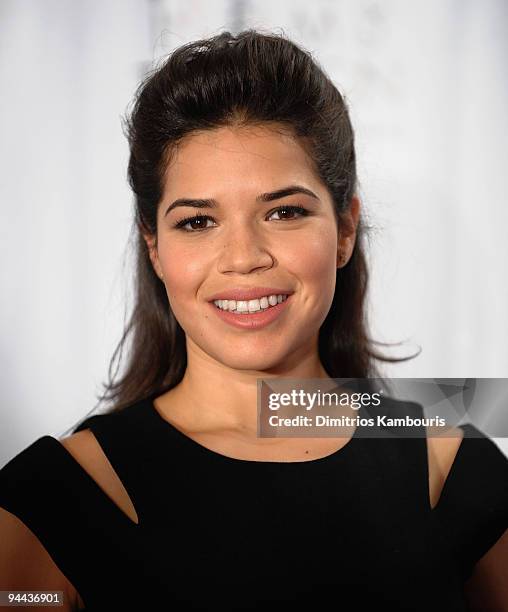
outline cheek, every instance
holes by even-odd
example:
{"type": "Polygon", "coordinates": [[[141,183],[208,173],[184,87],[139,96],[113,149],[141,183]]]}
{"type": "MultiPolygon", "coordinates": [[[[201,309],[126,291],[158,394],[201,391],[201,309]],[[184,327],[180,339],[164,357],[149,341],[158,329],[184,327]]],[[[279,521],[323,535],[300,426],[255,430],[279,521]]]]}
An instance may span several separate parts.
{"type": "Polygon", "coordinates": [[[337,245],[336,236],[326,228],[321,232],[309,234],[301,239],[298,243],[292,246],[292,248],[285,251],[285,259],[289,268],[297,275],[309,285],[320,285],[324,289],[330,280],[335,278],[336,266],[336,257],[337,245]]]}
{"type": "Polygon", "coordinates": [[[301,293],[299,297],[302,314],[305,320],[305,331],[298,333],[305,335],[314,333],[323,323],[331,307],[336,286],[337,237],[327,226],[321,233],[309,235],[306,240],[301,242],[299,248],[293,250],[292,259],[287,261],[287,265],[298,278],[301,284],[301,293]]]}
{"type": "Polygon", "coordinates": [[[196,313],[192,311],[196,303],[195,298],[198,290],[207,274],[207,269],[205,260],[196,255],[194,250],[191,254],[187,249],[172,247],[159,252],[159,260],[163,272],[166,291],[170,307],[180,325],[186,332],[196,319],[196,313]]]}
{"type": "Polygon", "coordinates": [[[192,293],[206,274],[206,259],[199,256],[199,251],[182,248],[175,247],[171,248],[168,247],[159,253],[159,257],[164,276],[167,291],[173,295],[178,294],[185,294],[192,293]]]}

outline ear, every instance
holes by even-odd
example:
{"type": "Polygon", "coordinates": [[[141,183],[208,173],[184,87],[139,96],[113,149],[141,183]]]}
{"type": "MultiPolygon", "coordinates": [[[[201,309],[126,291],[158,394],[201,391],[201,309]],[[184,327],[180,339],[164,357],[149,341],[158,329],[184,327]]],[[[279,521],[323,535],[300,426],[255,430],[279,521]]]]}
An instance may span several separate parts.
{"type": "Polygon", "coordinates": [[[160,264],[158,255],[157,244],[157,239],[156,235],[147,233],[142,230],[142,235],[147,247],[152,265],[156,274],[159,278],[163,278],[163,273],[160,264]]]}
{"type": "Polygon", "coordinates": [[[360,216],[360,211],[361,203],[359,197],[355,194],[351,199],[348,209],[343,213],[340,214],[340,220],[339,233],[337,247],[337,267],[340,268],[346,265],[352,254],[356,240],[356,236],[357,228],[360,216]]]}

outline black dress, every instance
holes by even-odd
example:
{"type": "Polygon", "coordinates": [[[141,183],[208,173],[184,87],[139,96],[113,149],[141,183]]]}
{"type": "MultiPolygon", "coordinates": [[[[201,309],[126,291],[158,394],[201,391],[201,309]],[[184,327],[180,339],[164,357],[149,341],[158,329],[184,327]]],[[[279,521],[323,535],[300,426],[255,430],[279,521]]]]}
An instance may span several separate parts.
{"type": "MultiPolygon", "coordinates": [[[[463,587],[475,564],[508,528],[508,460],[491,440],[470,425],[464,425],[465,434],[435,509],[430,508],[426,438],[364,437],[360,426],[345,447],[323,458],[301,462],[252,461],[230,458],[200,445],[162,418],[149,397],[115,413],[89,417],[77,429],[91,428],[129,495],[139,517],[139,525],[130,520],[54,436],[45,435],[32,443],[0,470],[0,505],[18,517],[29,527],[83,598],[88,612],[103,610],[222,610],[347,610],[466,611],[463,587]]],[[[385,397],[382,406],[388,410],[399,401],[385,397]]]]}

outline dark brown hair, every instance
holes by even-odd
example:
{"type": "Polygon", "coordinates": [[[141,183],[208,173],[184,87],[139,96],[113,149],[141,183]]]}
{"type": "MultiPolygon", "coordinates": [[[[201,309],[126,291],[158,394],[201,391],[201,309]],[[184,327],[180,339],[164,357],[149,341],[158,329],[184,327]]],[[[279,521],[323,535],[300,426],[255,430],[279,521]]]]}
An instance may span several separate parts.
{"type": "MultiPolygon", "coordinates": [[[[291,130],[307,149],[315,170],[333,198],[338,228],[357,188],[354,134],[344,100],[328,76],[308,52],[281,35],[249,29],[234,36],[228,32],[186,44],[178,48],[142,82],[137,92],[132,110],[125,123],[130,148],[129,181],[135,196],[135,255],[134,308],[110,363],[108,384],[99,400],[111,402],[113,412],[141,399],[163,393],[179,383],[184,374],[187,362],[185,335],[171,310],[164,285],[154,271],[142,233],[157,237],[157,209],[162,195],[162,178],[170,155],[181,139],[193,132],[234,125],[280,125],[291,130]],[[126,366],[120,377],[116,379],[124,347],[129,339],[130,347],[126,366]],[[112,371],[116,358],[118,362],[114,377],[112,371]]],[[[364,246],[367,225],[361,212],[355,246],[351,257],[345,266],[337,270],[336,287],[332,305],[319,333],[319,354],[324,368],[332,378],[363,378],[379,376],[374,360],[401,361],[414,357],[388,358],[372,348],[376,343],[368,337],[365,305],[368,277],[364,246]]]]}

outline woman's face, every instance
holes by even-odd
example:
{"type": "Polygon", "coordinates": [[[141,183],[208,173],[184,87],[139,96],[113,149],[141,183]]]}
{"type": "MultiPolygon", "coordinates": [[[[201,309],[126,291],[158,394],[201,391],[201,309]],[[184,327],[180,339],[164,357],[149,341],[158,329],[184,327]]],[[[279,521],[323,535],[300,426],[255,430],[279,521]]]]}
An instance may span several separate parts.
{"type": "Polygon", "coordinates": [[[192,134],[182,141],[170,162],[165,174],[163,195],[158,211],[157,245],[148,238],[152,262],[157,273],[163,275],[169,301],[176,318],[186,334],[188,351],[197,351],[233,369],[277,372],[316,352],[318,332],[330,308],[334,293],[339,250],[349,257],[354,244],[354,236],[345,236],[339,246],[337,227],[331,198],[326,188],[312,170],[310,161],[301,145],[288,133],[281,134],[266,127],[223,128],[192,134]],[[273,305],[274,299],[260,299],[259,305],[248,301],[248,296],[230,296],[224,313],[212,301],[231,292],[257,288],[267,297],[272,294],[288,293],[282,304],[273,305]],[[261,197],[290,187],[304,188],[310,193],[297,192],[283,197],[261,197]],[[182,200],[214,200],[199,207],[191,202],[174,205],[175,201],[182,200]],[[250,314],[239,314],[242,309],[253,310],[259,306],[267,311],[250,314]],[[189,222],[184,220],[197,214],[205,217],[189,222]]]}

